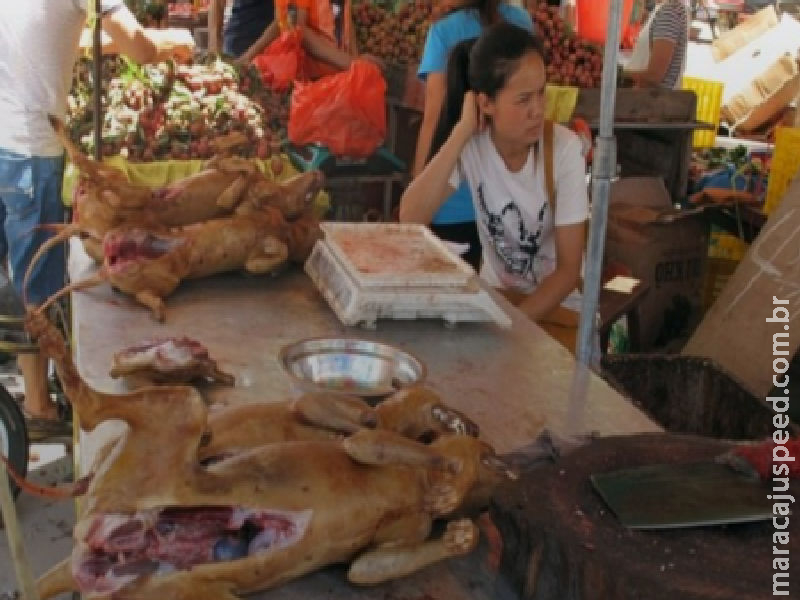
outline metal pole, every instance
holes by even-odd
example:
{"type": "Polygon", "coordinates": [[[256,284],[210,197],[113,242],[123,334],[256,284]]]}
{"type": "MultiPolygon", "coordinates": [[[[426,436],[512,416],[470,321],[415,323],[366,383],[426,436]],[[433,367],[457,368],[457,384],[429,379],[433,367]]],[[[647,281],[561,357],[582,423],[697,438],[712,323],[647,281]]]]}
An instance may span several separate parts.
{"type": "Polygon", "coordinates": [[[616,173],[616,141],[613,135],[613,124],[616,93],[617,71],[617,54],[620,42],[621,20],[623,0],[612,0],[610,11],[604,57],[604,64],[602,77],[599,133],[595,145],[591,194],[592,210],[589,241],[584,272],[583,301],[578,336],[577,358],[580,363],[588,366],[594,364],[595,359],[596,315],[600,289],[611,181],[616,173]]]}
{"type": "Polygon", "coordinates": [[[93,61],[93,80],[94,84],[93,105],[93,117],[95,154],[95,158],[98,162],[102,160],[102,126],[103,122],[102,105],[102,19],[100,11],[98,9],[94,23],[93,34],[93,49],[92,53],[93,61]]]}

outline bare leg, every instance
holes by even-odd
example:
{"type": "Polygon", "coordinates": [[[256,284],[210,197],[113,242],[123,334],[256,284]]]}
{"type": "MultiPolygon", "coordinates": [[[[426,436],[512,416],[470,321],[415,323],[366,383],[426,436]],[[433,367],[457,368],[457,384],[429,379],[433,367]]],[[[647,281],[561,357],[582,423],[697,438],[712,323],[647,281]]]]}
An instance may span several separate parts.
{"type": "Polygon", "coordinates": [[[56,420],[58,416],[57,408],[50,398],[47,379],[47,359],[39,354],[22,354],[18,356],[18,364],[23,376],[25,392],[25,398],[24,405],[26,412],[32,416],[56,420]]]}
{"type": "Polygon", "coordinates": [[[379,548],[360,555],[351,565],[347,578],[353,583],[367,585],[376,584],[408,575],[443,559],[467,554],[475,548],[479,535],[479,529],[468,519],[449,522],[442,539],[425,542],[417,546],[406,548],[379,548]]]}

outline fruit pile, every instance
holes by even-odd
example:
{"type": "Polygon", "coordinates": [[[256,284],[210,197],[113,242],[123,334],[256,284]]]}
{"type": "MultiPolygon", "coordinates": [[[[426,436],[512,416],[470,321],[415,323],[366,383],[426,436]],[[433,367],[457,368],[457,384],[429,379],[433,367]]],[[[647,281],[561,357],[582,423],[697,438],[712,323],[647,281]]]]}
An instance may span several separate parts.
{"type": "Polygon", "coordinates": [[[360,52],[371,54],[380,58],[388,64],[404,65],[418,63],[421,57],[428,29],[432,20],[434,0],[412,0],[402,3],[395,12],[389,6],[373,3],[368,0],[362,0],[353,7],[353,15],[360,52]]]}
{"type": "Polygon", "coordinates": [[[547,79],[550,84],[573,86],[585,88],[600,87],[603,63],[602,48],[578,38],[567,23],[562,20],[557,6],[550,6],[541,0],[538,4],[531,3],[528,8],[534,22],[536,34],[541,37],[545,48],[547,68],[547,79]]]}
{"type": "MultiPolygon", "coordinates": [[[[150,161],[174,159],[203,159],[212,156],[211,142],[218,136],[237,131],[245,133],[252,143],[242,148],[243,155],[266,158],[279,151],[288,120],[288,96],[278,96],[261,86],[259,77],[250,71],[242,72],[220,60],[214,59],[205,64],[178,66],[170,62],[151,66],[139,66],[120,58],[106,58],[104,62],[102,149],[104,156],[122,155],[132,161],[150,161]]],[[[86,153],[93,153],[93,86],[90,60],[80,60],[74,72],[72,89],[68,101],[67,123],[71,137],[86,153]]]]}

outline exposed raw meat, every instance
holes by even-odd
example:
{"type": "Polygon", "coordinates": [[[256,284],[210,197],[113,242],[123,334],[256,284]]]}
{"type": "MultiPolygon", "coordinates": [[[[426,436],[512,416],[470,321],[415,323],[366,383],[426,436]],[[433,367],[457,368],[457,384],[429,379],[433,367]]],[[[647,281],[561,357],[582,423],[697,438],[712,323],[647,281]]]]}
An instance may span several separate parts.
{"type": "Polygon", "coordinates": [[[144,342],[117,352],[114,356],[110,373],[111,377],[138,376],[157,383],[188,383],[195,380],[204,379],[230,385],[234,385],[234,377],[218,368],[217,363],[210,357],[207,349],[198,341],[185,337],[162,339],[144,342]]]}

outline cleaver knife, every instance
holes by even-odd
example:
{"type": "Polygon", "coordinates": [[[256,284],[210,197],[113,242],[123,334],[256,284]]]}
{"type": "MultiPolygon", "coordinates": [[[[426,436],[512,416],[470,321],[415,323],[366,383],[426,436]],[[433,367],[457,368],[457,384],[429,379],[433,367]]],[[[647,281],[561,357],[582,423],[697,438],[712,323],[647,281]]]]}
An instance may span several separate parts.
{"type": "Polygon", "coordinates": [[[758,479],[736,471],[727,465],[708,462],[686,464],[660,464],[593,474],[591,478],[593,486],[624,526],[634,529],[657,529],[732,524],[772,519],[772,502],[767,498],[770,488],[758,479]]]}

